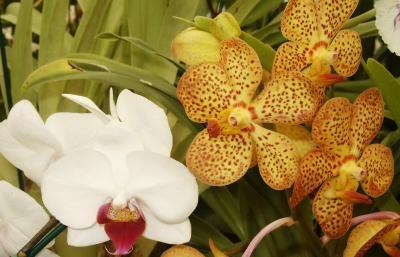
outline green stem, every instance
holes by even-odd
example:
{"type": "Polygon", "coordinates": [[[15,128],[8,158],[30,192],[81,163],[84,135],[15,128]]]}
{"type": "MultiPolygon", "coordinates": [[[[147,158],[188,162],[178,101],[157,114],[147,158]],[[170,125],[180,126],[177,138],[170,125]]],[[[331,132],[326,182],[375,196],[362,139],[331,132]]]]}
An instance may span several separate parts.
{"type": "Polygon", "coordinates": [[[343,29],[350,28],[355,26],[359,24],[370,20],[374,18],[376,13],[375,9],[372,9],[368,11],[347,21],[344,25],[343,29]]]}
{"type": "Polygon", "coordinates": [[[400,139],[400,129],[398,129],[396,130],[391,132],[387,134],[387,136],[381,141],[381,145],[382,144],[386,146],[390,147],[400,139]]]}
{"type": "Polygon", "coordinates": [[[41,251],[54,239],[62,232],[67,228],[66,226],[60,223],[58,223],[52,231],[46,236],[34,247],[27,253],[27,257],[34,257],[41,251]]]}

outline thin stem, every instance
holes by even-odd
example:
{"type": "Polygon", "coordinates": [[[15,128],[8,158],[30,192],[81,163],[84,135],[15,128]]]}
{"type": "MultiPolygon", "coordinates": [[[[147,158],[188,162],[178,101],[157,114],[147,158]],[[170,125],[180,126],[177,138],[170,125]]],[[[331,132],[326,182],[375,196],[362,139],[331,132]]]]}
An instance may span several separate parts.
{"type": "MultiPolygon", "coordinates": [[[[7,57],[5,47],[5,43],[3,31],[2,22],[0,22],[0,50],[2,65],[5,88],[7,106],[8,112],[12,107],[13,103],[12,99],[11,86],[10,76],[7,61],[7,57]]],[[[17,169],[19,188],[24,191],[25,189],[25,181],[23,172],[21,170],[17,169]]]]}
{"type": "Polygon", "coordinates": [[[294,224],[294,220],[290,217],[286,217],[277,220],[269,224],[260,231],[252,240],[248,246],[242,257],[250,257],[253,252],[263,238],[271,232],[283,226],[290,226],[294,224]]]}
{"type": "Polygon", "coordinates": [[[44,237],[54,228],[59,224],[60,224],[58,220],[57,220],[53,217],[50,218],[50,219],[34,237],[18,252],[17,256],[20,257],[26,257],[28,252],[37,244],[44,237]]]}
{"type": "Polygon", "coordinates": [[[45,237],[34,247],[28,252],[27,257],[34,257],[41,251],[54,239],[67,228],[66,226],[60,223],[58,223],[52,231],[45,237]]]}

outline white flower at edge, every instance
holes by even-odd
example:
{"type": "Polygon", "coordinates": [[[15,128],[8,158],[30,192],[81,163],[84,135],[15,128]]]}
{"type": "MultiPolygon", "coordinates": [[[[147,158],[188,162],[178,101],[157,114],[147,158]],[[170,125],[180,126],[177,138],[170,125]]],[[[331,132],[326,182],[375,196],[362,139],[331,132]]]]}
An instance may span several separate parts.
{"type": "Polygon", "coordinates": [[[376,19],[375,23],[381,36],[383,40],[387,45],[389,50],[393,52],[400,57],[400,0],[376,0],[375,3],[376,15],[376,19]]]}
{"type": "Polygon", "coordinates": [[[20,101],[11,109],[7,119],[0,123],[0,153],[15,166],[23,171],[26,176],[40,186],[43,174],[47,168],[49,164],[56,160],[66,153],[88,143],[89,140],[103,124],[97,117],[92,114],[80,113],[56,113],[50,116],[45,123],[44,123],[33,105],[27,100],[20,101]]]}
{"type": "MultiPolygon", "coordinates": [[[[41,206],[31,197],[24,192],[16,188],[7,182],[5,181],[0,181],[0,257],[6,257],[14,255],[48,222],[49,218],[47,214],[41,206]]],[[[37,255],[39,257],[50,257],[59,256],[49,250],[45,249],[37,255]]]]}
{"type": "Polygon", "coordinates": [[[45,205],[55,217],[68,227],[68,243],[75,246],[84,246],[101,243],[111,239],[115,247],[115,254],[123,255],[129,252],[137,239],[142,235],[150,239],[172,244],[180,244],[189,241],[191,236],[191,226],[188,218],[197,205],[198,191],[196,180],[185,166],[169,157],[172,145],[172,138],[166,116],[163,110],[145,98],[125,90],[119,95],[116,106],[111,99],[111,117],[105,114],[88,98],[71,95],[64,96],[82,105],[108,124],[94,135],[90,148],[85,148],[69,153],[50,165],[42,182],[42,194],[45,205]]]}

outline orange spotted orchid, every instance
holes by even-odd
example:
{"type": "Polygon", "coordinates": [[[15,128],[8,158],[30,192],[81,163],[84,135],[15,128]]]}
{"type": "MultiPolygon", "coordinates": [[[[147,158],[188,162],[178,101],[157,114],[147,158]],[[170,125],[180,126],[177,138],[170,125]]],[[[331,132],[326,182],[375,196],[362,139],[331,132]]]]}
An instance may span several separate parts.
{"type": "Polygon", "coordinates": [[[290,0],[287,5],[282,18],[281,25],[282,34],[290,41],[281,45],[278,49],[275,58],[273,68],[273,73],[292,71],[301,71],[315,83],[315,88],[318,93],[320,103],[324,102],[325,91],[325,87],[333,84],[353,75],[357,70],[361,60],[362,47],[360,38],[357,32],[350,30],[340,30],[347,19],[349,19],[357,6],[359,0],[321,0],[317,1],[313,0],[290,0]],[[333,68],[337,74],[332,74],[331,65],[333,68]]]}
{"type": "Polygon", "coordinates": [[[362,257],[373,245],[378,243],[382,246],[384,250],[389,256],[396,257],[400,256],[400,250],[397,246],[400,242],[400,215],[395,213],[391,214],[391,215],[376,213],[363,216],[371,216],[356,227],[351,232],[347,242],[347,245],[343,254],[344,257],[362,257]],[[382,219],[377,216],[394,216],[390,218],[382,219]],[[376,216],[378,217],[375,219],[370,219],[376,216]]]}
{"type": "Polygon", "coordinates": [[[383,121],[384,104],[382,96],[375,87],[362,92],[352,105],[348,99],[339,97],[330,99],[321,107],[312,124],[312,137],[319,147],[306,154],[300,166],[299,175],[294,185],[293,193],[289,203],[294,207],[309,194],[322,185],[313,201],[313,212],[318,222],[328,237],[333,238],[341,237],[348,229],[351,223],[353,203],[370,203],[370,199],[365,195],[356,192],[360,183],[366,194],[372,197],[378,197],[387,191],[391,183],[394,172],[394,162],[390,148],[380,144],[370,144],[379,131],[383,121]]]}
{"type": "Polygon", "coordinates": [[[261,175],[266,183],[273,188],[279,190],[289,188],[294,181],[297,173],[299,160],[294,144],[284,135],[266,129],[259,124],[266,123],[299,124],[311,119],[317,109],[311,89],[311,81],[299,73],[283,73],[273,77],[263,88],[257,96],[257,91],[262,78],[262,67],[255,51],[246,43],[237,37],[221,40],[219,46],[219,62],[205,62],[190,66],[180,79],[177,92],[178,97],[190,119],[195,122],[208,124],[207,128],[198,134],[192,143],[187,153],[186,160],[189,170],[201,181],[209,185],[222,186],[232,183],[242,177],[257,159],[261,175]]]}

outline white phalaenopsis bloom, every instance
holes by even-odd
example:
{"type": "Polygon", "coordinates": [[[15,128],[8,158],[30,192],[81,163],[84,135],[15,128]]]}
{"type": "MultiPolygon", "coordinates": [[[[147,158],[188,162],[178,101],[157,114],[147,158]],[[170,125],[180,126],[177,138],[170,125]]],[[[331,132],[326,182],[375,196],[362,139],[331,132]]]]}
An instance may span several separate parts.
{"type": "Polygon", "coordinates": [[[198,197],[197,182],[185,166],[169,157],[172,145],[172,138],[166,116],[163,110],[145,98],[125,90],[120,94],[116,105],[111,101],[111,117],[103,113],[95,104],[85,97],[66,95],[64,96],[82,105],[99,118],[105,125],[92,139],[90,146],[67,154],[49,166],[42,182],[42,194],[45,205],[56,218],[69,227],[68,234],[69,245],[83,246],[101,243],[111,239],[115,247],[114,254],[121,255],[128,253],[140,235],[154,240],[174,244],[184,243],[190,240],[191,228],[188,217],[197,205],[198,197]]]}
{"type": "MultiPolygon", "coordinates": [[[[13,186],[5,181],[0,181],[0,257],[8,257],[16,254],[49,220],[49,217],[42,207],[31,197],[29,195],[13,186]]],[[[40,257],[51,257],[58,256],[49,250],[45,249],[37,255],[40,257]]]]}
{"type": "Polygon", "coordinates": [[[393,52],[400,57],[400,0],[376,0],[375,3],[376,15],[376,19],[375,23],[381,36],[383,40],[387,45],[389,50],[393,52]]]}

